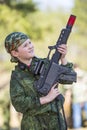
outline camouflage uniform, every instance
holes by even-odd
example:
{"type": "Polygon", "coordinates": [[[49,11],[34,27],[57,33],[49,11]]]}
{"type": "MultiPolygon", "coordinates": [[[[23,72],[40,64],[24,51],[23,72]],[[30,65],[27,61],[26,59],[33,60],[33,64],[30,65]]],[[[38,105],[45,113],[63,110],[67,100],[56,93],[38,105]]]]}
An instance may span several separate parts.
{"type": "MultiPolygon", "coordinates": [[[[30,68],[26,67],[24,69],[19,66],[19,63],[16,67],[15,65],[15,70],[13,71],[12,72],[10,83],[10,94],[11,100],[13,105],[16,110],[17,111],[22,113],[23,115],[23,117],[21,123],[21,130],[60,130],[59,122],[58,119],[60,119],[61,129],[61,130],[65,130],[65,123],[61,112],[61,102],[64,103],[64,98],[61,98],[63,99],[56,102],[54,99],[52,102],[42,105],[40,103],[40,97],[44,95],[40,95],[36,90],[33,85],[35,80],[37,79],[37,75],[36,78],[32,72],[32,71],[35,65],[36,60],[38,60],[35,56],[32,60],[32,62],[30,68]]],[[[28,38],[25,34],[18,32],[14,32],[6,37],[5,42],[5,47],[8,53],[10,53],[12,50],[16,50],[19,45],[20,45],[28,39],[28,38]]],[[[13,62],[18,62],[18,59],[14,57],[12,57],[11,60],[13,62]]],[[[46,66],[48,65],[46,64],[45,64],[46,66]]]]}
{"type": "MultiPolygon", "coordinates": [[[[17,65],[12,73],[10,85],[10,91],[11,99],[12,103],[16,110],[17,111],[23,113],[23,117],[21,125],[21,130],[59,130],[58,125],[59,127],[57,116],[57,111],[55,103],[55,100],[50,103],[43,105],[40,104],[40,100],[39,99],[41,96],[35,89],[33,85],[34,82],[36,78],[31,71],[35,64],[35,62],[37,59],[38,58],[33,58],[30,69],[27,69],[23,70],[17,65]]],[[[60,118],[62,125],[62,130],[65,130],[65,126],[61,113],[60,114],[60,118]]],[[[59,108],[57,109],[61,109],[60,101],[58,101],[58,104],[59,108]]],[[[62,103],[64,102],[63,100],[62,103]]]]}

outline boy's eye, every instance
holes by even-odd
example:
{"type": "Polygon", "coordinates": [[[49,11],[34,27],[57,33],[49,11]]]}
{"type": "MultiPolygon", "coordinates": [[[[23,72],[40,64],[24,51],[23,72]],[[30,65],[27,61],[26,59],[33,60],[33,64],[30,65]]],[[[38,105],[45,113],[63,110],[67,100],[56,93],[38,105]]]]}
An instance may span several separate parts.
{"type": "Polygon", "coordinates": [[[31,45],[31,41],[27,42],[26,45],[25,43],[23,47],[27,47],[30,43],[31,45]]]}
{"type": "Polygon", "coordinates": [[[31,44],[31,41],[29,41],[29,44],[31,44]]]}
{"type": "Polygon", "coordinates": [[[28,45],[26,44],[23,46],[26,47],[28,45]]]}

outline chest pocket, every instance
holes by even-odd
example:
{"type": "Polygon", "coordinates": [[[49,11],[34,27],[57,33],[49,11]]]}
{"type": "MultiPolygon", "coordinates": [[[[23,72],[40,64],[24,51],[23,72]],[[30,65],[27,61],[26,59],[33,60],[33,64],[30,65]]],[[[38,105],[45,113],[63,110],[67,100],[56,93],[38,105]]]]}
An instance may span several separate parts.
{"type": "Polygon", "coordinates": [[[32,94],[36,95],[36,91],[34,90],[33,85],[34,81],[27,78],[24,78],[22,81],[23,87],[26,95],[29,96],[27,95],[31,96],[32,94]]]}
{"type": "Polygon", "coordinates": [[[21,83],[25,92],[26,97],[27,96],[30,96],[35,95],[33,96],[37,95],[37,93],[34,87],[33,86],[35,79],[35,78],[32,74],[26,73],[27,74],[23,73],[20,75],[20,77],[21,83]]]}

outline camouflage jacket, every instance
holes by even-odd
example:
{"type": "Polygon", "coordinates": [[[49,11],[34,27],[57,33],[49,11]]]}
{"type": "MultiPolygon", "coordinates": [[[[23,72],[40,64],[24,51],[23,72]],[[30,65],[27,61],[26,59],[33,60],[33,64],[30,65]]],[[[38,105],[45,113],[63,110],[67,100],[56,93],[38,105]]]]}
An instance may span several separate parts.
{"type": "MultiPolygon", "coordinates": [[[[11,101],[13,105],[16,110],[17,111],[23,113],[23,117],[21,125],[21,130],[55,130],[59,130],[59,126],[57,116],[58,116],[57,113],[58,112],[55,104],[55,100],[47,104],[43,105],[40,104],[40,99],[41,95],[37,92],[33,85],[36,78],[32,72],[33,71],[31,71],[35,64],[36,60],[38,60],[37,58],[33,58],[30,69],[29,70],[25,68],[24,70],[19,67],[18,64],[16,67],[15,65],[15,70],[12,71],[12,73],[10,83],[10,93],[11,101]]],[[[59,101],[58,100],[57,105],[59,110],[59,114],[62,125],[62,129],[60,130],[64,130],[65,128],[65,126],[63,118],[61,112],[60,114],[61,106],[61,102],[59,101]]],[[[64,101],[64,97],[62,100],[62,105],[64,101]]]]}

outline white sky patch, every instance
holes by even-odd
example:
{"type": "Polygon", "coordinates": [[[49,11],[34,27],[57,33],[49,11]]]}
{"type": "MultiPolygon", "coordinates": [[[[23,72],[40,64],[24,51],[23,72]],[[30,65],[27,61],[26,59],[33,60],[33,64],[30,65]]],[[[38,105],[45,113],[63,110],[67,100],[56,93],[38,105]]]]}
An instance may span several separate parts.
{"type": "Polygon", "coordinates": [[[64,8],[65,9],[71,9],[72,8],[74,4],[74,0],[32,0],[39,3],[38,7],[42,10],[47,10],[49,8],[53,10],[55,10],[60,7],[64,8]]]}

